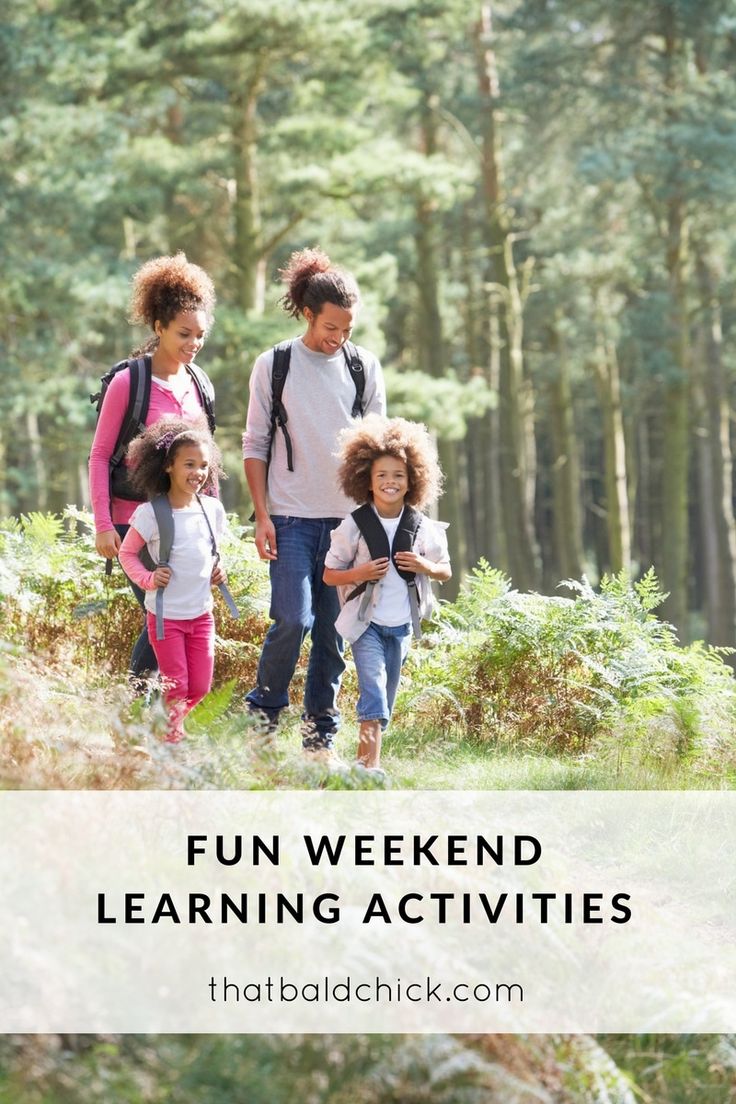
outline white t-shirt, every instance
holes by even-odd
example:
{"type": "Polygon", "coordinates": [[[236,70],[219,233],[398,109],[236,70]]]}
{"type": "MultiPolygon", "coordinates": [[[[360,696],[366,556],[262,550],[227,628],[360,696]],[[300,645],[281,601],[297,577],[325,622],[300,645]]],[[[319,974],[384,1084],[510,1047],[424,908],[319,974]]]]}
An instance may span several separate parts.
{"type": "MultiPolygon", "coordinates": [[[[169,565],[173,574],[164,592],[164,617],[176,620],[185,620],[195,618],[212,609],[213,603],[212,590],[210,581],[214,563],[210,533],[203,512],[204,507],[217,541],[225,529],[226,517],[221,501],[203,494],[200,505],[195,501],[191,507],[173,509],[174,539],[169,565]]],[[[129,523],[143,538],[155,563],[159,561],[159,534],[153,507],[148,501],[137,507],[129,523]]],[[[148,611],[155,613],[155,590],[145,591],[145,606],[148,611]]]]}
{"type": "MultiPolygon", "coordinates": [[[[382,579],[378,580],[375,586],[375,602],[372,610],[371,621],[386,626],[398,626],[411,622],[411,612],[408,589],[406,583],[398,573],[392,558],[388,571],[382,579]]],[[[395,534],[402,516],[394,518],[383,517],[375,511],[387,536],[389,548],[392,547],[395,534]]]]}

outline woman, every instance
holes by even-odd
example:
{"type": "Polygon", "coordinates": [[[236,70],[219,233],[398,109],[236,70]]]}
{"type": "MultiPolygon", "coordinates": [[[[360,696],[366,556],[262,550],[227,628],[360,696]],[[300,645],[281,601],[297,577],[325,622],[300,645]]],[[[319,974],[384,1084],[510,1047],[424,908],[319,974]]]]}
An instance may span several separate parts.
{"type": "MultiPolygon", "coordinates": [[[[181,254],[156,258],[143,265],[133,277],[130,322],[147,325],[153,333],[147,344],[113,375],[103,399],[89,461],[90,492],[96,530],[96,549],[100,555],[110,560],[116,558],[133,513],[142,496],[127,483],[124,463],[116,463],[127,441],[121,439],[131,398],[131,387],[134,382],[148,398],[139,418],[147,427],[168,414],[194,421],[201,418],[203,409],[211,416],[211,385],[205,374],[193,363],[212,324],[215,298],[214,285],[205,271],[181,254]]],[[[134,679],[144,678],[158,669],[145,624],[132,651],[130,670],[134,679]]],[[[131,581],[131,587],[143,611],[144,592],[131,581]]]]}

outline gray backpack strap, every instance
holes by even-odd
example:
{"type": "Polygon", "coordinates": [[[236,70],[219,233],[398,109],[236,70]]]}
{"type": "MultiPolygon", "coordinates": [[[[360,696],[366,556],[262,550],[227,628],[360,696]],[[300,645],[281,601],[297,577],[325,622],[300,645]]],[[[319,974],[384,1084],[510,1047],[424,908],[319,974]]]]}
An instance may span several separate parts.
{"type": "MultiPolygon", "coordinates": [[[[174,540],[174,524],[173,513],[167,494],[161,494],[152,499],[152,505],[159,532],[159,561],[158,566],[168,567],[174,540]]],[[[156,640],[164,640],[163,608],[164,588],[160,587],[156,591],[155,607],[156,629],[156,640]]]]}
{"type": "MultiPolygon", "coordinates": [[[[209,533],[215,565],[219,563],[220,557],[215,535],[201,498],[197,493],[197,499],[203,514],[209,533]]],[[[232,616],[237,619],[240,617],[240,612],[237,607],[230,591],[225,583],[218,583],[218,588],[232,616]]]]}

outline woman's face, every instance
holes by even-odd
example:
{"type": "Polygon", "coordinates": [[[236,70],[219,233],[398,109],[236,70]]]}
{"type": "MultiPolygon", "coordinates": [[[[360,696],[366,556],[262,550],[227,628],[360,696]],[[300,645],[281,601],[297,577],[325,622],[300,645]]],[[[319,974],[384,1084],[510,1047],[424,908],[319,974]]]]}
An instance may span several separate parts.
{"type": "Polygon", "coordinates": [[[207,317],[204,311],[187,310],[179,312],[165,328],[158,320],[155,324],[154,329],[159,339],[158,351],[169,360],[184,364],[192,363],[205,341],[207,326],[207,317]]]}
{"type": "Polygon", "coordinates": [[[304,308],[304,317],[308,325],[307,333],[303,336],[304,344],[310,349],[328,356],[336,354],[350,337],[357,312],[357,304],[347,310],[330,303],[324,303],[318,315],[309,308],[304,308]]]}

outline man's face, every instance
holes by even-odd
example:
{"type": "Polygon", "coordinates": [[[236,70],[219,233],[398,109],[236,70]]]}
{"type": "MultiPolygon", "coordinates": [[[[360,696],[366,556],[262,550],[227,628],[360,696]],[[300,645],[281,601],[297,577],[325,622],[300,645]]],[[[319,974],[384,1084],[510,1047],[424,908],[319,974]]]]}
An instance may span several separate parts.
{"type": "Polygon", "coordinates": [[[319,352],[325,355],[334,355],[350,337],[357,311],[357,305],[346,310],[331,303],[325,303],[319,313],[315,314],[310,308],[304,308],[304,316],[308,324],[308,329],[303,339],[306,346],[313,351],[319,352]]]}

